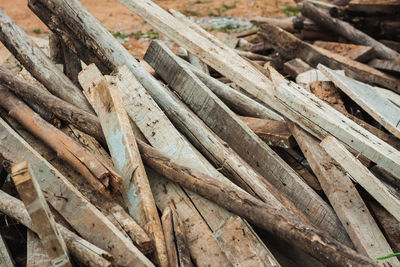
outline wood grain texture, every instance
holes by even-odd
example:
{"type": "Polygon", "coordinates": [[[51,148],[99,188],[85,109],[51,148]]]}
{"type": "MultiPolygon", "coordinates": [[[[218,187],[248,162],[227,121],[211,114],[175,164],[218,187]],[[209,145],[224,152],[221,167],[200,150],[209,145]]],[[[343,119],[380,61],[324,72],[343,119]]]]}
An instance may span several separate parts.
{"type": "Polygon", "coordinates": [[[51,263],[49,258],[46,252],[43,247],[39,238],[33,231],[29,230],[27,230],[27,260],[26,265],[32,267],[49,267],[53,266],[51,263]]]}
{"type": "Polygon", "coordinates": [[[164,234],[165,238],[166,245],[169,263],[169,266],[173,267],[177,267],[179,266],[178,257],[175,238],[174,231],[172,213],[170,206],[169,204],[164,210],[162,214],[161,220],[164,234]]]}

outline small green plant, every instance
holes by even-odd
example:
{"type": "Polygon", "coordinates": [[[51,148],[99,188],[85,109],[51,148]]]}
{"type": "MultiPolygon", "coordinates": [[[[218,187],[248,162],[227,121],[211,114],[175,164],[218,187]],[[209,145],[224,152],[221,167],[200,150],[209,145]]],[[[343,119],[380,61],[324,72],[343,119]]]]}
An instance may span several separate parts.
{"type": "Polygon", "coordinates": [[[180,11],[186,16],[199,16],[200,13],[196,11],[185,9],[187,10],[180,11]]]}
{"type": "Polygon", "coordinates": [[[382,260],[398,256],[400,256],[400,252],[398,253],[394,253],[384,256],[376,258],[374,259],[377,260],[382,260]]]}
{"type": "Polygon", "coordinates": [[[152,29],[148,30],[150,31],[146,31],[146,37],[150,39],[159,39],[159,33],[155,31],[152,29]]]}
{"type": "Polygon", "coordinates": [[[34,29],[32,32],[36,34],[40,34],[41,32],[41,30],[39,29],[34,29]]]}
{"type": "Polygon", "coordinates": [[[237,0],[235,0],[232,5],[225,4],[225,2],[222,3],[223,8],[227,9],[225,10],[236,8],[237,0]]]}
{"type": "Polygon", "coordinates": [[[124,39],[128,37],[129,36],[120,31],[116,32],[112,31],[109,32],[115,37],[118,37],[122,39],[124,39]]]}
{"type": "Polygon", "coordinates": [[[280,10],[285,13],[287,17],[295,16],[299,13],[299,9],[295,6],[288,6],[282,9],[280,10]]]}

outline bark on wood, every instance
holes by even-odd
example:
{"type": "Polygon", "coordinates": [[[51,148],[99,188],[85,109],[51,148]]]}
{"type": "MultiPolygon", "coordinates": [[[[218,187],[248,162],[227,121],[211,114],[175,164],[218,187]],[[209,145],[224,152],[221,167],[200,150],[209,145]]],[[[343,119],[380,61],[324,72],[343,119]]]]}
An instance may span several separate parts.
{"type": "Polygon", "coordinates": [[[4,11],[0,9],[0,40],[20,62],[29,72],[53,94],[68,102],[77,106],[88,112],[93,112],[82,93],[51,61],[33,42],[19,26],[10,18],[7,15],[4,11]]]}
{"type": "Polygon", "coordinates": [[[243,266],[257,266],[276,267],[281,266],[272,253],[267,249],[263,248],[260,250],[259,244],[264,244],[258,241],[258,236],[253,232],[244,229],[247,222],[242,220],[238,220],[237,217],[231,217],[221,228],[217,230],[214,234],[221,247],[225,247],[225,238],[220,238],[229,233],[234,232],[234,241],[237,245],[233,247],[235,249],[226,249],[228,256],[236,255],[240,255],[241,261],[235,263],[238,265],[243,264],[243,266]],[[243,236],[250,236],[251,238],[247,240],[254,241],[250,243],[244,243],[242,239],[243,236]]]}
{"type": "Polygon", "coordinates": [[[9,111],[9,115],[17,120],[27,129],[33,134],[39,138],[55,151],[57,152],[57,156],[68,162],[70,164],[85,177],[90,184],[97,190],[109,198],[110,192],[119,190],[121,177],[117,174],[109,167],[97,159],[89,152],[59,130],[42,119],[25,104],[16,97],[13,93],[2,87],[0,87],[0,95],[3,100],[0,104],[3,108],[9,111]]]}
{"type": "Polygon", "coordinates": [[[358,45],[343,43],[331,42],[321,41],[317,41],[313,43],[314,45],[325,49],[349,58],[356,61],[362,62],[364,63],[369,61],[374,58],[376,53],[375,52],[373,48],[369,46],[358,45]]]}
{"type": "MultiPolygon", "coordinates": [[[[370,257],[372,259],[393,253],[393,252],[368,209],[351,180],[341,168],[334,159],[329,156],[319,144],[318,140],[296,126],[292,123],[288,123],[290,128],[314,172],[317,176],[323,189],[347,231],[355,246],[358,252],[370,257]]],[[[394,266],[399,265],[400,263],[396,258],[392,258],[382,262],[394,266]]]]}
{"type": "Polygon", "coordinates": [[[345,70],[347,74],[359,80],[371,83],[375,83],[393,90],[394,91],[400,92],[400,81],[369,66],[342,56],[324,49],[304,42],[289,33],[282,30],[274,26],[268,25],[261,26],[260,35],[270,42],[280,53],[290,57],[299,57],[315,68],[320,63],[325,65],[333,69],[341,69],[345,70]]]}
{"type": "Polygon", "coordinates": [[[20,196],[32,220],[33,228],[35,232],[39,235],[42,244],[50,260],[52,265],[64,267],[72,266],[69,259],[67,249],[63,239],[58,230],[54,219],[47,204],[40,187],[33,173],[32,168],[27,160],[22,162],[13,164],[11,167],[13,181],[20,196]]]}
{"type": "MultiPolygon", "coordinates": [[[[71,255],[78,261],[89,266],[111,266],[114,258],[107,252],[99,248],[80,237],[63,226],[57,223],[57,229],[61,234],[71,255]]],[[[18,221],[31,230],[33,230],[31,219],[22,201],[15,198],[0,190],[0,210],[4,213],[18,221]]]]}
{"type": "MultiPolygon", "coordinates": [[[[182,221],[175,209],[175,208],[172,203],[171,205],[170,203],[171,208],[173,225],[174,232],[176,244],[177,253],[179,265],[181,267],[192,267],[193,265],[191,261],[190,254],[190,253],[188,249],[188,243],[186,235],[186,232],[182,221]]],[[[238,220],[242,221],[241,219],[238,220]]]]}
{"type": "MultiPolygon", "coordinates": [[[[330,133],[336,136],[342,141],[369,158],[379,164],[392,173],[400,177],[400,153],[395,150],[356,124],[352,122],[315,97],[302,91],[300,95],[296,93],[295,85],[285,86],[286,81],[282,78],[278,79],[275,86],[282,84],[281,90],[299,96],[289,101],[293,104],[289,105],[284,101],[277,101],[275,95],[274,84],[259,72],[204,30],[192,23],[183,24],[149,1],[128,3],[132,10],[139,11],[142,16],[146,15],[146,20],[173,40],[198,56],[209,65],[245,89],[247,93],[257,98],[267,105],[277,110],[291,120],[295,122],[314,135],[322,138],[330,133]]],[[[351,62],[352,66],[358,62],[351,62]]]]}
{"type": "Polygon", "coordinates": [[[128,235],[130,238],[143,254],[147,254],[151,253],[154,249],[151,240],[144,230],[137,224],[121,206],[115,205],[110,211],[122,228],[128,235]]]}
{"type": "Polygon", "coordinates": [[[3,237],[0,234],[0,265],[6,267],[14,267],[15,265],[15,263],[5,242],[3,237]]]}
{"type": "Polygon", "coordinates": [[[324,232],[318,230],[311,225],[303,224],[290,214],[283,212],[275,207],[256,199],[238,187],[227,183],[217,181],[211,177],[187,166],[181,164],[151,147],[140,142],[138,144],[145,163],[159,173],[187,188],[206,197],[220,205],[225,207],[248,220],[252,223],[266,230],[274,233],[294,245],[309,253],[323,262],[337,266],[346,266],[351,263],[355,266],[376,266],[372,261],[336,241],[324,232]]]}
{"type": "Polygon", "coordinates": [[[296,146],[295,142],[285,122],[248,117],[240,117],[241,120],[246,123],[247,126],[255,133],[265,142],[269,145],[273,146],[277,146],[285,148],[290,148],[296,146]]]}
{"type": "Polygon", "coordinates": [[[299,32],[299,31],[301,27],[300,19],[297,17],[293,16],[288,18],[282,19],[271,18],[265,17],[257,17],[250,20],[251,23],[255,25],[259,26],[263,24],[271,24],[286,30],[290,32],[299,32]]]}
{"type": "Polygon", "coordinates": [[[120,93],[118,90],[111,90],[106,80],[94,64],[91,64],[82,71],[79,75],[79,79],[80,83],[84,89],[84,93],[98,115],[115,166],[122,177],[122,187],[121,191],[124,198],[125,204],[128,208],[130,215],[135,218],[150,236],[155,249],[154,256],[158,265],[163,266],[168,266],[168,261],[161,224],[145,170],[135,141],[135,137],[131,128],[128,115],[124,109],[120,93]]]}
{"type": "Polygon", "coordinates": [[[331,157],[335,159],[345,170],[349,174],[388,211],[398,220],[400,221],[400,200],[394,196],[384,184],[380,181],[364,166],[349,152],[346,149],[341,143],[332,137],[327,136],[321,143],[321,145],[331,157]]]}
{"type": "Polygon", "coordinates": [[[0,135],[2,138],[0,144],[0,150],[2,155],[8,160],[12,162],[24,160],[28,160],[32,164],[35,175],[42,178],[38,181],[42,190],[45,194],[46,199],[74,228],[79,234],[90,242],[110,252],[114,257],[116,264],[126,265],[133,264],[137,264],[143,266],[154,266],[147,258],[146,259],[134,245],[120,233],[117,228],[113,225],[90,203],[70,184],[68,180],[44,159],[27,143],[0,118],[0,135]]]}
{"type": "Polygon", "coordinates": [[[169,204],[164,210],[161,219],[167,249],[169,264],[169,266],[174,267],[179,267],[178,257],[175,239],[172,212],[169,204]]]}
{"type": "Polygon", "coordinates": [[[400,139],[400,109],[386,98],[377,93],[374,87],[362,83],[340,74],[334,72],[330,69],[322,65],[317,66],[327,77],[331,79],[333,83],[345,93],[379,123],[395,136],[400,139]]]}
{"type": "Polygon", "coordinates": [[[33,267],[49,267],[53,266],[51,263],[49,258],[38,236],[32,231],[28,229],[27,232],[27,256],[26,266],[33,267]]]}
{"type": "Polygon", "coordinates": [[[380,57],[385,59],[400,60],[400,54],[379,42],[362,32],[358,30],[348,23],[332,17],[311,4],[312,3],[304,2],[299,8],[302,14],[307,17],[311,19],[321,26],[330,30],[344,37],[350,41],[359,44],[373,47],[380,57]]]}
{"type": "Polygon", "coordinates": [[[400,61],[390,60],[388,60],[374,59],[368,63],[369,65],[377,69],[390,72],[400,73],[400,61]]]}
{"type": "Polygon", "coordinates": [[[351,0],[348,4],[347,10],[349,11],[358,12],[364,13],[369,15],[374,14],[392,14],[399,10],[400,6],[400,2],[397,0],[351,0]]]}
{"type": "Polygon", "coordinates": [[[313,68],[299,58],[296,58],[289,61],[285,62],[283,68],[284,70],[291,78],[296,79],[296,77],[300,74],[312,69],[313,68]]]}
{"type": "Polygon", "coordinates": [[[79,129],[86,133],[91,135],[104,144],[106,143],[102,131],[93,131],[96,130],[101,130],[101,128],[97,118],[92,114],[85,111],[51,94],[42,88],[26,82],[3,67],[0,67],[0,82],[2,85],[15,93],[25,100],[30,101],[42,107],[49,113],[53,114],[59,119],[75,125],[79,129]]]}
{"type": "Polygon", "coordinates": [[[180,104],[166,105],[165,99],[159,103],[167,114],[178,126],[198,148],[217,164],[222,167],[221,171],[226,173],[225,167],[229,172],[236,175],[234,182],[249,192],[254,192],[257,196],[266,201],[272,201],[269,190],[274,198],[279,199],[278,195],[269,187],[262,186],[262,177],[253,171],[251,167],[264,177],[268,177],[270,182],[274,186],[295,204],[297,208],[305,214],[309,220],[330,233],[338,239],[345,242],[347,237],[336,216],[330,208],[299,176],[264,143],[228,108],[203,84],[196,77],[192,72],[177,60],[175,55],[161,42],[153,41],[146,53],[144,58],[156,71],[177,93],[190,108],[198,114],[200,118],[251,166],[246,165],[234,152],[225,146],[204,127],[197,117],[188,111],[184,113],[184,108],[175,108],[180,104]],[[261,160],[270,162],[264,165],[261,160]],[[322,214],[320,218],[316,213],[322,214]],[[172,105],[176,107],[171,110],[172,105]],[[250,172],[254,173],[249,177],[250,172]],[[281,184],[286,183],[286,187],[281,184]]]}

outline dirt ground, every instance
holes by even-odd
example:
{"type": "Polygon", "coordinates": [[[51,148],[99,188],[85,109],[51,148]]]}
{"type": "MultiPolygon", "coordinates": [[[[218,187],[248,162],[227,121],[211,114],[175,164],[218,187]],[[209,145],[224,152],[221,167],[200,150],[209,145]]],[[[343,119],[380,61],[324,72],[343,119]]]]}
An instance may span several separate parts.
{"type": "MultiPolygon", "coordinates": [[[[255,0],[251,1],[245,0],[193,0],[187,1],[165,0],[154,1],[165,9],[174,9],[182,12],[188,16],[202,17],[209,16],[230,16],[239,17],[247,19],[256,16],[284,17],[287,15],[281,10],[295,5],[294,0],[255,0]]],[[[81,0],[80,2],[105,25],[108,30],[115,32],[120,32],[127,36],[133,33],[150,31],[151,27],[145,23],[142,19],[135,15],[116,0],[81,0]]],[[[27,0],[0,0],[0,8],[4,10],[10,17],[30,35],[38,37],[48,35],[49,31],[45,25],[35,16],[27,6],[27,0]]],[[[136,38],[130,38],[124,45],[128,50],[136,56],[142,56],[149,42],[145,40],[136,40],[136,38]]],[[[4,47],[0,44],[0,57],[5,57],[4,47]]]]}

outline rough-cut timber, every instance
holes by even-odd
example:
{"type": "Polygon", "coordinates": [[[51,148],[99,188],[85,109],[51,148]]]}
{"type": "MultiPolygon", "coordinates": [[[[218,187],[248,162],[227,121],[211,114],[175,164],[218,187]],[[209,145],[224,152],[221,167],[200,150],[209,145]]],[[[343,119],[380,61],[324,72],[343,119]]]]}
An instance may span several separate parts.
{"type": "MultiPolygon", "coordinates": [[[[330,134],[335,136],[348,145],[380,165],[393,174],[400,177],[400,153],[339,113],[322,101],[306,92],[300,91],[300,95],[295,92],[297,87],[284,85],[288,82],[281,78],[274,84],[252,66],[221,43],[200,27],[196,27],[189,23],[184,24],[170,15],[152,2],[147,0],[145,1],[124,1],[132,11],[138,12],[152,25],[177,43],[198,56],[209,65],[244,89],[248,93],[279,112],[298,124],[304,129],[316,136],[322,138],[330,134]],[[279,87],[282,83],[282,90],[290,95],[294,94],[299,97],[292,98],[290,106],[283,101],[277,101],[275,88],[279,87]]],[[[392,85],[399,83],[395,80],[392,85]]]]}
{"type": "MultiPolygon", "coordinates": [[[[188,243],[186,233],[184,226],[184,225],[175,208],[173,204],[170,205],[171,208],[173,225],[174,233],[176,244],[177,253],[179,265],[181,267],[192,267],[193,265],[190,258],[190,253],[188,247],[188,243]]],[[[241,219],[238,220],[242,221],[241,219]]]]}
{"type": "Polygon", "coordinates": [[[28,229],[27,232],[27,252],[26,259],[27,257],[26,266],[35,267],[49,267],[53,266],[51,263],[49,258],[38,236],[32,231],[28,229]]]}
{"type": "Polygon", "coordinates": [[[361,31],[355,28],[350,24],[339,19],[332,17],[328,14],[319,9],[312,4],[307,2],[300,4],[299,8],[301,12],[304,16],[309,18],[319,25],[332,31],[344,37],[350,41],[362,45],[373,47],[379,56],[384,59],[400,60],[400,54],[381,43],[377,41],[361,31]]]}
{"type": "Polygon", "coordinates": [[[320,41],[316,41],[313,43],[316,47],[317,46],[349,58],[356,61],[362,62],[364,63],[369,61],[375,57],[376,53],[374,49],[372,47],[368,46],[359,45],[344,43],[332,42],[320,41]]]}
{"type": "Polygon", "coordinates": [[[228,233],[234,232],[235,237],[234,241],[237,245],[232,248],[234,249],[228,248],[225,250],[229,257],[236,255],[243,257],[240,262],[235,262],[239,266],[242,262],[243,266],[255,266],[276,267],[280,266],[279,262],[275,259],[274,255],[265,247],[260,249],[259,245],[264,243],[258,241],[258,236],[252,231],[248,231],[246,228],[247,222],[242,220],[238,220],[238,217],[232,217],[224,223],[214,234],[221,247],[225,247],[225,240],[224,236],[228,233]],[[247,240],[254,241],[250,243],[245,243],[242,238],[243,236],[252,237],[247,240]]]}
{"type": "Polygon", "coordinates": [[[101,128],[97,118],[91,113],[85,111],[57,97],[40,87],[33,84],[29,83],[15,75],[3,67],[0,67],[0,81],[3,86],[17,94],[26,101],[31,101],[45,109],[48,113],[52,113],[59,119],[75,125],[79,129],[84,132],[91,135],[104,144],[105,140],[102,132],[93,132],[93,129],[101,130],[101,128]]]}
{"type": "Polygon", "coordinates": [[[380,70],[397,73],[398,75],[400,72],[400,59],[399,61],[393,60],[386,60],[378,59],[374,59],[368,63],[368,65],[380,70]]]}
{"type": "Polygon", "coordinates": [[[2,236],[0,234],[0,266],[9,267],[14,267],[15,265],[13,258],[12,258],[9,250],[2,236]]]}
{"type": "Polygon", "coordinates": [[[178,162],[155,149],[139,141],[138,145],[145,163],[157,172],[187,188],[209,199],[230,210],[240,216],[242,216],[254,224],[277,235],[293,245],[312,255],[324,263],[336,266],[347,266],[350,264],[354,266],[376,266],[372,261],[340,243],[335,240],[328,234],[324,231],[319,230],[312,226],[301,222],[293,216],[253,197],[237,186],[227,183],[218,181],[207,175],[187,166],[179,164],[178,162]]]}
{"type": "MultiPolygon", "coordinates": [[[[8,160],[12,162],[27,160],[32,164],[34,173],[37,177],[41,177],[38,181],[41,188],[45,195],[46,199],[68,222],[80,235],[95,245],[110,252],[114,257],[116,264],[126,265],[135,264],[142,266],[153,266],[153,264],[133,245],[131,241],[124,237],[115,226],[110,223],[103,215],[76,190],[64,176],[41,156],[12,129],[5,123],[3,119],[0,119],[0,150],[2,155],[8,160]]],[[[8,203],[10,201],[0,201],[0,204],[4,202],[8,203]]]]}
{"type": "MultiPolygon", "coordinates": [[[[318,140],[292,123],[289,123],[289,126],[308,161],[313,171],[317,176],[324,191],[346,229],[356,248],[359,252],[374,259],[383,255],[394,253],[375,221],[351,180],[343,169],[338,165],[336,161],[329,156],[319,144],[318,140]]],[[[391,258],[381,263],[390,264],[397,267],[400,263],[396,258],[391,258]]]]}
{"type": "Polygon", "coordinates": [[[372,196],[388,211],[398,220],[400,221],[400,200],[390,192],[390,190],[379,180],[363,165],[359,162],[357,158],[352,155],[341,143],[334,138],[327,136],[321,143],[321,145],[331,157],[337,161],[345,170],[349,174],[372,196]]]}
{"type": "Polygon", "coordinates": [[[9,112],[9,115],[18,121],[34,135],[41,139],[47,145],[57,152],[57,156],[66,161],[85,177],[90,184],[98,191],[108,197],[110,196],[110,192],[117,191],[120,187],[120,183],[121,177],[117,174],[108,166],[104,163],[98,160],[95,156],[62,132],[47,122],[30,109],[24,102],[20,100],[11,92],[0,85],[0,98],[2,99],[0,106],[9,112]]]}
{"type": "Polygon", "coordinates": [[[347,10],[355,12],[359,12],[371,15],[376,14],[392,14],[397,12],[400,8],[400,1],[396,0],[352,0],[348,2],[347,10]]]}
{"type": "Polygon", "coordinates": [[[168,266],[168,261],[161,224],[149,183],[137,146],[134,133],[131,128],[129,118],[124,108],[119,90],[112,90],[108,85],[107,81],[94,64],[90,64],[79,75],[79,82],[84,89],[84,93],[98,115],[115,167],[121,175],[123,180],[121,189],[124,200],[130,214],[144,229],[150,236],[153,242],[155,250],[154,255],[157,263],[161,266],[168,266]]]}
{"type": "Polygon", "coordinates": [[[177,60],[175,55],[168,49],[166,45],[158,41],[153,41],[146,53],[144,58],[156,71],[177,93],[186,104],[220,137],[237,153],[240,157],[234,157],[234,153],[229,151],[222,145],[218,145],[218,139],[212,137],[212,133],[207,133],[206,128],[199,123],[195,124],[197,118],[182,108],[169,111],[165,105],[165,101],[159,103],[174,122],[185,126],[179,126],[186,134],[193,144],[200,143],[197,148],[207,148],[201,152],[210,154],[223,169],[228,164],[232,166],[230,172],[244,173],[234,181],[247,191],[249,186],[261,199],[271,201],[271,197],[268,197],[269,191],[279,200],[278,194],[262,185],[263,178],[255,173],[250,176],[251,167],[265,178],[295,204],[298,209],[304,213],[310,221],[330,233],[341,241],[347,241],[345,232],[334,212],[286,163],[253,132],[227,107],[187,68],[177,60]],[[241,156],[250,166],[240,163],[241,156]],[[244,181],[239,183],[240,179],[244,181]]]}
{"type": "Polygon", "coordinates": [[[49,257],[51,262],[54,266],[67,267],[72,266],[69,259],[67,249],[63,239],[56,226],[56,224],[44,197],[40,187],[28,161],[23,161],[23,162],[12,164],[11,169],[12,177],[17,190],[32,220],[34,231],[39,235],[41,242],[49,257]]]}
{"type": "Polygon", "coordinates": [[[284,63],[283,69],[291,78],[296,79],[296,77],[300,74],[312,69],[313,68],[301,59],[299,58],[295,58],[291,60],[284,63]]]}
{"type": "Polygon", "coordinates": [[[328,68],[322,65],[317,66],[331,81],[354,101],[369,114],[380,124],[395,136],[400,139],[400,108],[395,105],[386,98],[380,95],[375,88],[367,84],[362,83],[340,74],[335,72],[328,68]]]}
{"type": "Polygon", "coordinates": [[[29,72],[53,94],[68,102],[77,106],[88,112],[93,112],[82,93],[55,65],[34,43],[31,39],[4,11],[0,9],[0,40],[29,72]]]}
{"type": "Polygon", "coordinates": [[[179,266],[178,257],[175,239],[173,224],[172,212],[169,204],[164,210],[162,214],[161,220],[165,239],[168,256],[169,264],[169,266],[179,266]]]}
{"type": "Polygon", "coordinates": [[[298,57],[302,59],[315,68],[320,63],[334,69],[342,69],[346,71],[346,74],[351,76],[359,80],[377,84],[395,91],[400,92],[400,83],[398,79],[383,73],[367,65],[350,59],[316,46],[307,43],[297,38],[293,35],[277,27],[265,24],[261,26],[260,35],[270,43],[281,53],[286,56],[295,58],[298,57]]]}

